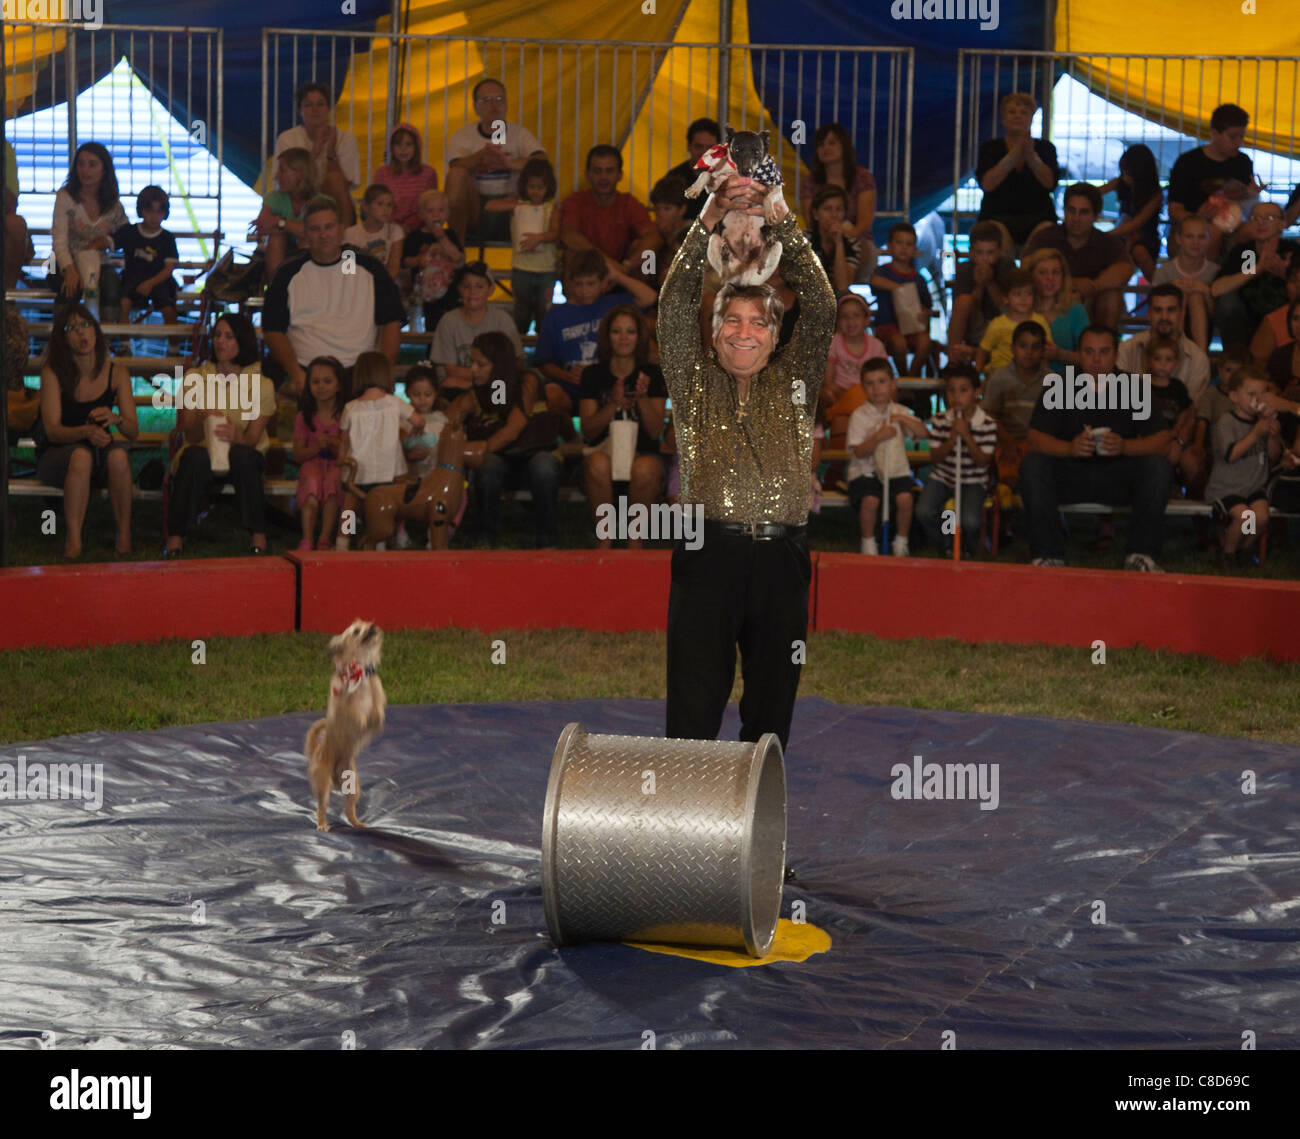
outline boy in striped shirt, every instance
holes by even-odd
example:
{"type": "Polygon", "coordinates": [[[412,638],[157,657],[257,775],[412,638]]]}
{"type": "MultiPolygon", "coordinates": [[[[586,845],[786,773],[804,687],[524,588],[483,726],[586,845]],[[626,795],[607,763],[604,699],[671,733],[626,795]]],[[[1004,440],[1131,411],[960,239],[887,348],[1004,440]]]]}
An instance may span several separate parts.
{"type": "Polygon", "coordinates": [[[978,372],[970,365],[952,365],[945,371],[945,395],[947,410],[929,420],[931,473],[917,504],[917,514],[926,536],[950,558],[952,553],[952,526],[944,527],[942,517],[946,502],[954,496],[957,479],[956,441],[961,439],[961,519],[963,558],[977,554],[982,509],[986,494],[989,470],[997,440],[997,424],[978,404],[980,382],[978,372]]]}

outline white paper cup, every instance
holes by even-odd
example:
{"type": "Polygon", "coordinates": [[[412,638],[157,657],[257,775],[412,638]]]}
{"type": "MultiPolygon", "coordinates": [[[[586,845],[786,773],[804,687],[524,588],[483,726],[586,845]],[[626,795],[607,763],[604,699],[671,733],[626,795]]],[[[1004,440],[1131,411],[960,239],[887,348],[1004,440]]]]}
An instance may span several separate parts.
{"type": "Polygon", "coordinates": [[[1095,427],[1091,429],[1096,449],[1094,453],[1098,456],[1109,457],[1102,450],[1102,442],[1109,430],[1107,427],[1095,427]]]}
{"type": "Polygon", "coordinates": [[[81,278],[83,293],[87,296],[97,296],[102,261],[100,252],[96,250],[87,250],[79,252],[74,255],[74,262],[78,276],[81,278]]]}
{"type": "Polygon", "coordinates": [[[637,439],[639,431],[639,423],[633,420],[613,420],[609,425],[611,441],[611,478],[616,481],[630,479],[632,464],[635,457],[637,439]]]}
{"type": "Polygon", "coordinates": [[[214,434],[218,423],[227,422],[223,417],[207,416],[204,421],[205,446],[209,454],[211,471],[215,474],[226,474],[230,471],[229,458],[230,442],[219,438],[214,434]]]}

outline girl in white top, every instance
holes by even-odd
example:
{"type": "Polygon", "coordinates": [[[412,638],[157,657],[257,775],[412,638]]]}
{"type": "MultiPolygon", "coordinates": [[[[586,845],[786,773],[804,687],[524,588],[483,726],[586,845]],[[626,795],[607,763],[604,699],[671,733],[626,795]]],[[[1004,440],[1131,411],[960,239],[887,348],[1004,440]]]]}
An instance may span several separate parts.
{"type": "Polygon", "coordinates": [[[353,245],[374,257],[386,266],[390,275],[396,281],[400,272],[404,235],[403,227],[391,221],[395,207],[395,199],[389,187],[376,183],[367,187],[362,202],[362,221],[344,231],[344,242],[353,245]]]}
{"type": "MultiPolygon", "coordinates": [[[[340,467],[344,469],[344,483],[352,482],[363,495],[373,487],[406,478],[406,464],[400,442],[403,426],[420,433],[425,429],[425,419],[408,403],[393,394],[394,382],[391,364],[381,352],[365,352],[358,357],[354,366],[353,389],[358,395],[345,405],[340,421],[340,467]],[[356,463],[355,477],[349,481],[346,472],[348,459],[356,463]]],[[[359,512],[360,500],[349,490],[345,495],[343,510],[359,512]]],[[[340,532],[335,549],[348,549],[348,537],[340,532]]]]}
{"type": "Polygon", "coordinates": [[[98,250],[100,260],[101,292],[104,302],[116,308],[120,294],[119,283],[115,273],[103,263],[107,251],[115,247],[115,233],[129,222],[120,202],[118,184],[111,156],[101,144],[88,141],[77,148],[67,180],[56,196],[52,224],[52,243],[63,296],[74,299],[84,286],[76,265],[76,254],[98,250]]]}
{"type": "Polygon", "coordinates": [[[336,199],[342,212],[341,221],[345,228],[353,224],[356,219],[350,192],[361,183],[361,175],[358,145],[354,136],[330,124],[332,101],[329,88],[322,83],[308,82],[300,86],[296,93],[296,104],[303,123],[281,133],[276,140],[275,155],[279,156],[284,150],[301,146],[310,152],[316,165],[317,181],[324,193],[336,199]]]}

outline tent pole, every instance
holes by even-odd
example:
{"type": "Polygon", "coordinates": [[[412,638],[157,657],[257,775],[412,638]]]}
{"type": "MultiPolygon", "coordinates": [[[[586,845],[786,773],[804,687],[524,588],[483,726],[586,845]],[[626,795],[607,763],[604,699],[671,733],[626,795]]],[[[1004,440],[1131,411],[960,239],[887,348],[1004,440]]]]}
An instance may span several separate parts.
{"type": "Polygon", "coordinates": [[[388,65],[388,96],[385,117],[385,148],[398,118],[399,82],[398,70],[403,46],[399,38],[401,31],[401,14],[402,0],[393,0],[390,15],[390,47],[388,65]]]}
{"type": "Polygon", "coordinates": [[[732,35],[732,0],[720,0],[719,11],[719,27],[718,38],[720,45],[718,84],[718,124],[724,127],[729,117],[730,59],[730,50],[732,35]]]}
{"type": "MultiPolygon", "coordinates": [[[[8,488],[9,470],[8,411],[8,355],[7,350],[0,350],[0,421],[6,433],[3,448],[0,452],[0,568],[9,567],[9,493],[8,488]]],[[[0,58],[0,108],[7,108],[7,70],[0,58]]],[[[5,225],[0,222],[0,266],[7,266],[5,225]]],[[[8,145],[4,122],[6,115],[0,115],[0,152],[8,145]]],[[[18,188],[16,184],[13,190],[16,196],[18,188]]]]}

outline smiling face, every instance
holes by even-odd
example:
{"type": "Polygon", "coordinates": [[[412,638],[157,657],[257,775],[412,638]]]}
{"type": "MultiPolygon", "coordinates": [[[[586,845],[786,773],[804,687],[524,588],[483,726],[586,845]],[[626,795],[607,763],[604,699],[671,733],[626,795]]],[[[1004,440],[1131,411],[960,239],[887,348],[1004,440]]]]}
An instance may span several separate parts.
{"type": "Polygon", "coordinates": [[[482,83],[474,99],[474,104],[483,125],[490,127],[494,121],[506,119],[507,110],[507,99],[505,89],[496,81],[482,83]]]}
{"type": "Polygon", "coordinates": [[[1056,297],[1063,285],[1063,275],[1060,263],[1054,258],[1046,258],[1034,266],[1033,272],[1035,292],[1041,297],[1050,300],[1056,297]]]}
{"type": "Polygon", "coordinates": [[[1001,109],[1001,118],[1004,129],[1007,133],[1020,134],[1029,130],[1035,109],[1029,104],[1023,101],[1010,101],[1001,109]]]}
{"type": "Polygon", "coordinates": [[[539,205],[545,201],[547,189],[547,183],[543,178],[535,177],[530,177],[526,182],[523,188],[524,197],[532,204],[539,205]]]}
{"type": "Polygon", "coordinates": [[[1008,291],[1008,306],[1009,314],[1019,322],[1029,316],[1033,308],[1033,290],[1032,286],[1025,285],[1012,288],[1008,291]]]}
{"type": "Polygon", "coordinates": [[[468,273],[461,279],[460,292],[463,307],[466,311],[477,314],[484,311],[492,288],[491,284],[485,279],[477,274],[468,273]]]}
{"type": "Polygon", "coordinates": [[[847,338],[855,339],[861,336],[866,327],[867,319],[862,306],[854,302],[848,301],[839,308],[837,330],[847,338]]]}
{"type": "Polygon", "coordinates": [[[339,392],[339,380],[333,369],[322,365],[317,365],[309,370],[308,383],[313,397],[316,401],[318,407],[329,406],[339,392]]]}
{"type": "Polygon", "coordinates": [[[775,345],[775,331],[769,322],[763,305],[756,299],[738,298],[732,300],[724,314],[715,342],[719,362],[725,370],[735,376],[751,376],[762,370],[771,358],[775,345]]]}
{"type": "Polygon", "coordinates": [[[1265,202],[1256,206],[1251,216],[1258,240],[1265,240],[1279,234],[1283,226],[1283,212],[1281,207],[1272,202],[1265,202]]]}
{"type": "Polygon", "coordinates": [[[638,330],[636,322],[631,316],[624,314],[614,318],[610,326],[609,336],[612,353],[616,357],[629,358],[634,356],[636,350],[638,338],[638,330]]]}
{"type": "Polygon", "coordinates": [[[342,233],[338,217],[332,209],[320,209],[309,215],[304,222],[308,249],[313,260],[321,264],[330,264],[339,259],[342,247],[342,233]]]}

